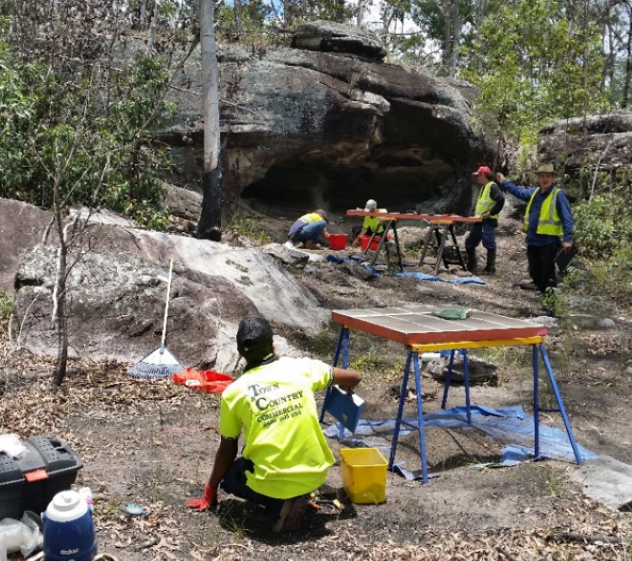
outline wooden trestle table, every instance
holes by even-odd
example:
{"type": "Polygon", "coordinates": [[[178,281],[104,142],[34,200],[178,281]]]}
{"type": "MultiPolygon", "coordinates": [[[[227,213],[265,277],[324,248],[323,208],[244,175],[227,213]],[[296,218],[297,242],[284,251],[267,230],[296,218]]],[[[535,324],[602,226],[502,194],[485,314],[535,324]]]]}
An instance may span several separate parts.
{"type": "MultiPolygon", "coordinates": [[[[385,249],[388,234],[392,232],[397,254],[399,269],[403,270],[402,254],[397,231],[397,222],[406,220],[423,221],[427,222],[430,226],[427,231],[421,256],[418,264],[419,268],[424,262],[429,247],[434,236],[436,243],[437,254],[434,266],[434,274],[437,275],[442,262],[446,268],[450,265],[445,254],[446,242],[455,249],[459,265],[466,271],[466,263],[457,242],[454,227],[456,223],[469,223],[480,222],[482,218],[456,215],[436,215],[409,213],[401,213],[355,210],[347,210],[346,215],[351,216],[365,217],[367,216],[380,218],[384,226],[384,230],[380,235],[380,240],[377,249],[374,253],[369,265],[373,267],[381,251],[385,249]]],[[[368,252],[371,242],[376,234],[374,233],[371,237],[366,251],[368,252]]]]}

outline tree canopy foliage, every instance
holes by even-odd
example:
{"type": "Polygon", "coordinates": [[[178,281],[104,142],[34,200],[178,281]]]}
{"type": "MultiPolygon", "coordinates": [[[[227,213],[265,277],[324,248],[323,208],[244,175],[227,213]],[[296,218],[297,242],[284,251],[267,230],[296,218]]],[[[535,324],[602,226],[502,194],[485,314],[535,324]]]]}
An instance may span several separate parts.
{"type": "Polygon", "coordinates": [[[56,205],[88,204],[93,207],[106,206],[153,227],[163,226],[166,218],[152,208],[161,195],[159,183],[168,168],[168,159],[153,138],[153,127],[175,107],[161,101],[168,79],[164,59],[140,52],[130,63],[121,63],[110,57],[100,58],[94,51],[102,48],[86,30],[91,20],[104,16],[98,3],[91,7],[84,3],[84,12],[72,12],[81,5],[68,1],[63,17],[54,9],[47,13],[43,10],[12,12],[19,5],[3,6],[9,13],[0,20],[0,69],[0,195],[23,200],[47,208],[56,205]],[[54,200],[54,182],[58,188],[59,199],[54,200]],[[76,31],[69,24],[75,24],[84,30],[76,31]]]}
{"type": "MultiPolygon", "coordinates": [[[[174,108],[162,101],[174,66],[173,47],[191,43],[199,33],[199,0],[123,0],[113,3],[106,0],[60,0],[51,4],[0,0],[1,33],[0,54],[0,195],[19,198],[44,206],[50,205],[51,170],[60,164],[60,155],[73,148],[73,159],[64,172],[62,193],[68,203],[88,200],[142,219],[160,196],[158,181],[168,168],[168,160],[151,133],[174,108]],[[130,65],[116,61],[116,48],[131,32],[146,39],[146,47],[130,65]]],[[[483,127],[501,138],[532,146],[537,129],[550,120],[628,107],[632,72],[632,0],[380,0],[222,0],[216,3],[216,40],[284,44],[293,25],[313,19],[326,19],[371,27],[387,42],[390,60],[418,68],[428,68],[438,74],[468,79],[482,90],[476,106],[483,127]]]]}
{"type": "Polygon", "coordinates": [[[599,26],[592,19],[582,18],[577,21],[570,21],[563,6],[552,0],[529,0],[513,5],[503,5],[485,18],[471,44],[462,49],[463,61],[469,63],[461,70],[460,75],[481,87],[481,95],[477,103],[490,121],[496,124],[503,135],[517,139],[523,144],[531,144],[539,128],[552,120],[599,112],[609,106],[604,82],[605,58],[602,48],[602,37],[599,26]]]}

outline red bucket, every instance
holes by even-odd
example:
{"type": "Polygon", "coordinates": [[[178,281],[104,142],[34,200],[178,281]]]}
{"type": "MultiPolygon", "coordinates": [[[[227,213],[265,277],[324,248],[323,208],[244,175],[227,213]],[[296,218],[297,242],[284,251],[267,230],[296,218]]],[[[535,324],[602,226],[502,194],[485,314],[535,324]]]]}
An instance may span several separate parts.
{"type": "Polygon", "coordinates": [[[348,238],[347,234],[331,233],[329,239],[329,245],[330,249],[335,250],[342,250],[346,248],[347,242],[347,238],[348,238]]]}
{"type": "MultiPolygon", "coordinates": [[[[362,250],[366,250],[369,244],[369,240],[371,239],[371,236],[362,236],[361,239],[361,246],[362,250]]],[[[372,241],[369,249],[372,250],[377,250],[380,241],[380,237],[379,236],[375,236],[372,241]]]]}

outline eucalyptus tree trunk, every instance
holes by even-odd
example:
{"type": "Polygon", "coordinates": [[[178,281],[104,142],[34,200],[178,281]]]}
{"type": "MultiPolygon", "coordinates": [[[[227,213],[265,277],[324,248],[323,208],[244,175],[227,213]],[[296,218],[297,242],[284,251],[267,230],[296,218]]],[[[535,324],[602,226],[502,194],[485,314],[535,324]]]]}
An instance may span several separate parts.
{"type": "Polygon", "coordinates": [[[343,23],[344,21],[344,10],[345,4],[344,0],[336,0],[335,4],[334,15],[334,21],[339,23],[343,23]]]}
{"type": "Polygon", "coordinates": [[[290,26],[292,22],[291,19],[291,0],[283,0],[283,19],[284,27],[286,28],[290,26]]]}
{"type": "Polygon", "coordinates": [[[630,84],[632,75],[632,8],[629,4],[625,4],[628,9],[628,17],[629,25],[626,46],[626,55],[625,72],[621,106],[623,108],[627,108],[629,101],[630,84]]]}
{"type": "Polygon", "coordinates": [[[234,4],[233,8],[235,20],[235,33],[237,37],[241,36],[243,28],[242,23],[242,10],[243,12],[241,0],[234,0],[234,4]]]}
{"type": "Polygon", "coordinates": [[[147,0],[141,0],[140,5],[140,24],[142,28],[145,24],[147,17],[147,0]]]}
{"type": "Polygon", "coordinates": [[[478,3],[477,8],[476,23],[476,27],[478,30],[481,26],[483,22],[485,16],[486,6],[487,0],[479,0],[478,3]]]}
{"type": "MultiPolygon", "coordinates": [[[[68,354],[68,334],[66,312],[66,283],[68,248],[64,230],[62,213],[58,203],[54,209],[54,218],[59,242],[57,266],[53,295],[53,307],[52,320],[57,340],[57,362],[54,376],[56,385],[61,385],[67,372],[68,354]]],[[[55,177],[54,189],[56,202],[59,202],[59,180],[55,177]]]]}
{"type": "Polygon", "coordinates": [[[442,49],[442,61],[444,68],[448,68],[451,58],[451,47],[452,25],[450,5],[446,1],[442,6],[442,10],[444,18],[444,33],[442,49]]]}
{"type": "Polygon", "coordinates": [[[152,19],[150,23],[148,35],[148,52],[151,54],[153,50],[153,46],[155,41],[156,30],[158,21],[159,13],[159,0],[154,0],[154,9],[152,19]]]}
{"type": "Polygon", "coordinates": [[[206,239],[217,241],[221,241],[221,170],[219,165],[220,147],[219,98],[219,77],[214,26],[214,5],[213,0],[200,0],[200,37],[202,56],[202,76],[204,127],[204,172],[202,180],[203,197],[201,217],[197,227],[197,238],[206,239]]]}
{"type": "Polygon", "coordinates": [[[366,9],[367,0],[359,0],[358,3],[356,15],[356,27],[360,28],[362,26],[366,9]]]}
{"type": "Polygon", "coordinates": [[[451,41],[450,73],[450,75],[455,75],[458,59],[458,48],[460,40],[460,33],[461,29],[459,9],[459,0],[453,0],[452,26],[453,30],[451,41]]]}

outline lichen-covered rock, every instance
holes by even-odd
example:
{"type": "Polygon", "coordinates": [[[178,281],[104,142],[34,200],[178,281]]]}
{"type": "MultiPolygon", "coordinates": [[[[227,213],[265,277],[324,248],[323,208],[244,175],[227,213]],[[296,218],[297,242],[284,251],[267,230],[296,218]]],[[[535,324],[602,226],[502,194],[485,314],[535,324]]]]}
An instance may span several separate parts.
{"type": "Polygon", "coordinates": [[[542,161],[555,163],[564,167],[558,171],[566,171],[572,174],[583,168],[594,170],[596,166],[605,171],[614,171],[622,167],[629,167],[632,159],[632,112],[620,112],[603,115],[594,115],[557,121],[539,130],[539,156],[542,161]]]}
{"type": "Polygon", "coordinates": [[[387,54],[381,41],[372,33],[355,26],[326,21],[313,21],[304,23],[297,27],[292,38],[292,47],[302,49],[327,52],[348,53],[358,55],[373,60],[381,61],[387,54]]]}
{"type": "Polygon", "coordinates": [[[14,200],[0,198],[0,290],[7,292],[13,292],[14,288],[15,274],[22,256],[32,247],[40,242],[47,225],[51,218],[51,214],[37,207],[14,200]]]}
{"type": "MultiPolygon", "coordinates": [[[[67,318],[71,355],[87,358],[137,362],[161,344],[167,292],[167,270],[171,258],[174,262],[167,328],[168,349],[186,366],[221,369],[234,368],[238,358],[234,339],[238,323],[245,316],[258,313],[270,320],[279,331],[274,343],[280,352],[291,355],[297,353],[282,336],[283,331],[310,336],[318,333],[327,317],[312,294],[304,288],[271,257],[253,248],[237,247],[185,237],[135,229],[128,221],[109,213],[92,215],[79,244],[73,246],[69,260],[72,264],[67,279],[67,318]]],[[[58,252],[53,237],[46,246],[25,238],[9,247],[3,257],[16,266],[6,271],[14,277],[10,287],[16,290],[14,306],[16,331],[21,345],[40,354],[56,354],[57,342],[52,320],[54,282],[58,252]]],[[[3,210],[7,208],[25,217],[29,210],[17,212],[25,203],[10,205],[0,199],[0,223],[4,223],[6,239],[20,240],[3,219],[3,210]]],[[[73,209],[71,215],[89,216],[85,209],[73,209]]],[[[45,226],[51,215],[42,211],[41,222],[45,226]]]]}

